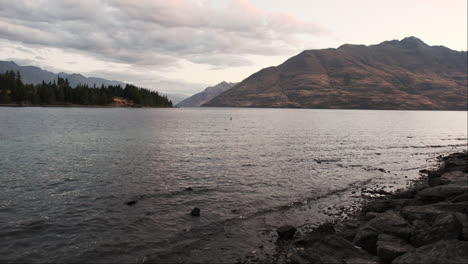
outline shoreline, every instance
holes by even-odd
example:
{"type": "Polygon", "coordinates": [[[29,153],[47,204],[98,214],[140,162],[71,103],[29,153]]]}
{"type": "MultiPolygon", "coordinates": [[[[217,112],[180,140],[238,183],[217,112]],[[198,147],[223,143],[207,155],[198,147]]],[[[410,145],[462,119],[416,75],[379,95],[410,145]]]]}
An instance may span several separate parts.
{"type": "Polygon", "coordinates": [[[278,235],[276,255],[267,255],[263,258],[247,258],[239,263],[290,263],[295,264],[318,263],[344,263],[348,264],[373,263],[377,264],[434,263],[468,263],[468,151],[449,154],[444,157],[439,157],[439,167],[435,170],[420,169],[422,177],[410,187],[392,194],[388,194],[369,199],[357,214],[352,215],[349,219],[342,219],[332,223],[325,223],[308,233],[297,235],[295,226],[283,226],[277,230],[278,235]]]}
{"type": "Polygon", "coordinates": [[[16,108],[33,107],[42,107],[47,108],[45,107],[58,108],[174,108],[176,107],[171,107],[141,106],[127,106],[107,105],[78,105],[74,104],[68,105],[29,105],[9,104],[0,104],[0,107],[12,107],[16,108]]]}

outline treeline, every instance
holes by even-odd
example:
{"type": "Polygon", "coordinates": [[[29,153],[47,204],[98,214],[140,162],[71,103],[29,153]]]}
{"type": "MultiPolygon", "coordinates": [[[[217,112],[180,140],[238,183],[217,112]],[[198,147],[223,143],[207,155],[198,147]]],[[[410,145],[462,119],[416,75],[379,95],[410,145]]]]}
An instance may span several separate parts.
{"type": "Polygon", "coordinates": [[[0,104],[39,105],[110,105],[114,104],[138,106],[159,107],[172,107],[172,103],[165,95],[161,95],[157,92],[127,84],[123,87],[119,85],[113,86],[90,87],[87,85],[79,85],[75,88],[71,87],[67,79],[58,77],[57,81],[47,83],[45,82],[36,85],[23,83],[19,72],[8,71],[4,73],[0,73],[0,104]]]}

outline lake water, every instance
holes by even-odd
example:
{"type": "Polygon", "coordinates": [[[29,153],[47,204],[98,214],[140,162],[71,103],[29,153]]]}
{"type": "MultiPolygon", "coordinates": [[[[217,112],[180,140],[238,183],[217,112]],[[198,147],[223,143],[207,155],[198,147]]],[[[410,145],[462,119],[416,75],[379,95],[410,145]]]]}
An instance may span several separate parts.
{"type": "Polygon", "coordinates": [[[275,229],[282,224],[292,224],[306,230],[328,220],[342,217],[340,210],[361,203],[363,189],[378,186],[391,190],[405,186],[419,176],[419,170],[435,163],[436,155],[467,149],[467,112],[268,109],[221,108],[142,109],[104,108],[0,108],[0,262],[119,262],[123,263],[170,262],[233,262],[264,245],[262,251],[274,251],[275,229]],[[193,217],[188,214],[195,206],[201,208],[201,217],[193,217]],[[129,206],[124,203],[136,200],[136,205],[129,206]]]}

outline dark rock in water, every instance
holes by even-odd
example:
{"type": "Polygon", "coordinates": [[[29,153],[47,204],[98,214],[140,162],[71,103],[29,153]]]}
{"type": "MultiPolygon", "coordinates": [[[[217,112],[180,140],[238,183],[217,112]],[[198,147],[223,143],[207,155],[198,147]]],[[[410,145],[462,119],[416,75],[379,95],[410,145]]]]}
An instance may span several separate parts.
{"type": "Polygon", "coordinates": [[[414,247],[409,244],[405,241],[397,237],[392,235],[381,234],[378,236],[377,247],[377,254],[380,259],[385,263],[391,263],[393,259],[406,253],[414,249],[414,247]]]}
{"type": "Polygon", "coordinates": [[[188,187],[184,190],[189,191],[193,191],[193,188],[192,187],[188,187]]]}
{"type": "Polygon", "coordinates": [[[135,205],[138,201],[136,200],[131,200],[133,201],[129,201],[125,203],[126,205],[131,206],[135,205]]]}
{"type": "Polygon", "coordinates": [[[386,170],[381,168],[377,169],[381,172],[386,173],[386,170]]]}
{"type": "Polygon", "coordinates": [[[286,240],[291,239],[294,237],[294,233],[295,235],[297,229],[294,227],[289,225],[285,225],[277,229],[278,239],[279,240],[286,240]]]}
{"type": "Polygon", "coordinates": [[[452,196],[454,196],[468,192],[468,187],[466,186],[452,185],[442,185],[440,186],[432,187],[421,190],[418,194],[423,200],[438,201],[440,201],[452,196]]]}
{"type": "Polygon", "coordinates": [[[464,241],[456,240],[443,240],[435,243],[423,246],[401,256],[395,259],[391,264],[410,264],[419,263],[430,264],[453,263],[468,263],[468,242],[464,241]]]}
{"type": "Polygon", "coordinates": [[[416,231],[412,234],[410,238],[410,242],[414,245],[418,247],[432,243],[441,240],[458,239],[462,234],[462,230],[463,226],[462,224],[454,213],[450,213],[444,212],[439,215],[435,220],[433,225],[429,228],[425,229],[420,229],[416,231]]]}
{"type": "Polygon", "coordinates": [[[190,215],[194,216],[198,216],[196,217],[200,216],[200,209],[198,207],[194,207],[196,208],[193,208],[190,214],[190,215]]]}

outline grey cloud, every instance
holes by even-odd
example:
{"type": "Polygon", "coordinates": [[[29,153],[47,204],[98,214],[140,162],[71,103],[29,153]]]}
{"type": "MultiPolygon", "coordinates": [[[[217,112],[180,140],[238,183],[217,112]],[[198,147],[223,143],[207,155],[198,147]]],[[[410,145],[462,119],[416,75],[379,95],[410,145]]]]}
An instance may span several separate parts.
{"type": "Polygon", "coordinates": [[[292,50],[300,44],[290,40],[297,34],[316,36],[327,32],[318,25],[307,23],[289,14],[271,14],[262,12],[244,0],[232,0],[226,8],[213,9],[195,1],[187,0],[146,0],[136,1],[114,0],[86,0],[82,1],[48,0],[29,1],[25,0],[0,0],[0,38],[36,45],[76,50],[104,60],[131,64],[170,67],[177,67],[182,59],[195,63],[207,64],[217,67],[231,67],[249,65],[249,61],[245,59],[245,55],[277,55],[292,50]]]}
{"type": "Polygon", "coordinates": [[[172,93],[176,90],[178,93],[190,95],[196,93],[200,91],[210,85],[206,84],[196,83],[191,83],[177,80],[173,80],[161,77],[150,73],[144,72],[114,71],[110,70],[108,71],[99,70],[101,71],[94,71],[88,72],[84,75],[91,76],[99,76],[111,80],[117,80],[138,85],[146,88],[159,91],[165,93],[172,93]]]}

